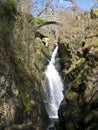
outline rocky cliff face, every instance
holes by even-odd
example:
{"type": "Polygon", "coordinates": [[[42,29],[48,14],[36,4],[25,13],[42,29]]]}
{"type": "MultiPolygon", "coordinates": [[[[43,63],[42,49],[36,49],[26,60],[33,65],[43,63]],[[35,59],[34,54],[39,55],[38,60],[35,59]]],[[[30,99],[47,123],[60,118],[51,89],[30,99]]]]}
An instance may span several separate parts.
{"type": "Polygon", "coordinates": [[[63,130],[97,130],[98,128],[98,31],[96,27],[94,32],[90,33],[89,32],[89,36],[85,37],[84,41],[81,42],[80,47],[74,50],[73,51],[70,47],[70,44],[65,44],[64,42],[60,44],[60,49],[61,47],[60,53],[62,60],[61,59],[62,69],[63,75],[65,82],[67,85],[65,89],[64,95],[64,99],[61,104],[58,112],[61,126],[63,130]],[[75,52],[74,54],[73,56],[73,52],[75,52]],[[74,55],[74,59],[73,57],[74,55]],[[70,56],[70,60],[69,58],[70,56]]]}
{"type": "Polygon", "coordinates": [[[36,50],[35,51],[33,57],[32,64],[31,62],[32,68],[31,66],[32,69],[30,70],[20,62],[19,58],[13,54],[13,56],[9,57],[12,59],[10,59],[2,54],[1,52],[0,57],[0,128],[1,130],[4,128],[5,130],[24,129],[31,129],[31,128],[36,130],[37,129],[43,130],[45,125],[48,121],[48,116],[46,112],[45,107],[43,100],[43,94],[44,96],[43,90],[43,86],[44,76],[43,72],[45,67],[48,62],[49,56],[49,54],[46,47],[45,47],[41,41],[35,40],[36,44],[35,47],[32,48],[36,50]],[[5,59],[6,57],[6,61],[5,59]]]}
{"type": "Polygon", "coordinates": [[[43,72],[45,68],[45,67],[48,62],[50,55],[47,48],[45,46],[40,38],[35,40],[34,35],[34,31],[31,31],[34,26],[32,25],[28,19],[29,15],[25,14],[25,19],[24,19],[22,14],[17,9],[17,5],[16,1],[11,0],[7,1],[0,0],[0,18],[1,16],[0,23],[0,69],[0,130],[4,129],[5,130],[11,130],[18,129],[16,130],[38,129],[42,130],[44,129],[44,125],[48,122],[48,116],[46,112],[45,107],[43,100],[43,84],[44,76],[43,72]]]}

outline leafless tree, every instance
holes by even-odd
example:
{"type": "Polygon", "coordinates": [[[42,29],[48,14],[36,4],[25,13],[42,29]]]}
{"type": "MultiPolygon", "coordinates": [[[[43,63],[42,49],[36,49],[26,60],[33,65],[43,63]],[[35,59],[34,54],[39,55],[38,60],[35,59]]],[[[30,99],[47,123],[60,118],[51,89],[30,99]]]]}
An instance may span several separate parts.
{"type": "Polygon", "coordinates": [[[74,7],[75,5],[76,7],[76,0],[66,0],[64,1],[68,1],[72,3],[74,7]]]}

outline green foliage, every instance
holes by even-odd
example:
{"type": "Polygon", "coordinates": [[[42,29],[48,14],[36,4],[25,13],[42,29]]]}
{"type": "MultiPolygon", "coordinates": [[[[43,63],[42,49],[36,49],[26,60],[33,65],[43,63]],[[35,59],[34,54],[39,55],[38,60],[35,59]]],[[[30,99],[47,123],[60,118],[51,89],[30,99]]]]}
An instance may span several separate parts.
{"type": "Polygon", "coordinates": [[[13,37],[12,35],[13,29],[13,24],[15,19],[16,11],[17,13],[16,8],[16,2],[12,0],[1,0],[0,3],[0,37],[2,41],[1,44],[5,45],[3,46],[4,48],[2,49],[8,50],[6,49],[10,48],[10,44],[13,37]]]}
{"type": "Polygon", "coordinates": [[[1,0],[0,3],[0,18],[2,18],[6,20],[10,20],[14,19],[14,17],[16,13],[16,2],[12,0],[1,0]]]}
{"type": "Polygon", "coordinates": [[[32,17],[31,23],[33,23],[35,25],[41,25],[45,23],[46,21],[47,20],[37,17],[32,17]]]}

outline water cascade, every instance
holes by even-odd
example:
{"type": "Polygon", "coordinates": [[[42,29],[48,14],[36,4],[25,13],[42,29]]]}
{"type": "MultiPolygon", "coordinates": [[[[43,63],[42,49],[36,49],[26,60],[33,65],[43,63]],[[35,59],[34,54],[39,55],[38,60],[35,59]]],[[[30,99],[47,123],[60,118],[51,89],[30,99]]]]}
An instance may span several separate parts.
{"type": "Polygon", "coordinates": [[[50,61],[45,71],[46,79],[47,77],[48,83],[47,82],[45,90],[46,92],[46,100],[45,98],[46,102],[46,106],[47,112],[50,118],[58,118],[58,109],[61,102],[63,98],[63,92],[62,94],[63,88],[63,83],[58,71],[56,67],[56,65],[55,61],[58,51],[58,44],[56,44],[56,48],[55,48],[50,61]]]}

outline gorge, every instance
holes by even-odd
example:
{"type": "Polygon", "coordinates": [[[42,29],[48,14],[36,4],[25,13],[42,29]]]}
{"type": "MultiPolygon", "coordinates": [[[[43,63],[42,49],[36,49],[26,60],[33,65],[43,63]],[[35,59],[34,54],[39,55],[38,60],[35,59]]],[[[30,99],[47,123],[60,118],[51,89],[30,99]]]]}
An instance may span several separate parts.
{"type": "MultiPolygon", "coordinates": [[[[0,130],[49,130],[53,129],[62,130],[98,130],[98,19],[96,18],[92,19],[89,12],[84,11],[77,7],[73,8],[63,9],[55,7],[49,0],[49,7],[46,2],[45,11],[44,13],[42,9],[42,15],[33,14],[29,11],[31,5],[30,1],[22,0],[0,0],[0,130]],[[54,44],[54,42],[57,38],[57,43],[54,44]],[[50,13],[46,9],[50,8],[50,13]]],[[[38,1],[35,0],[34,7],[35,8],[39,6],[36,6],[38,1]]],[[[44,7],[44,3],[42,1],[42,7],[44,7]]]]}

